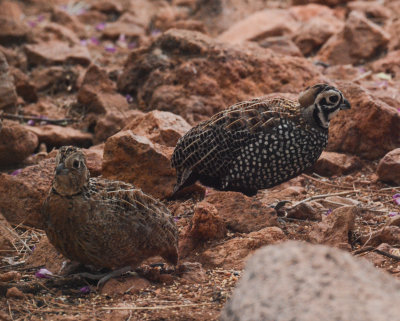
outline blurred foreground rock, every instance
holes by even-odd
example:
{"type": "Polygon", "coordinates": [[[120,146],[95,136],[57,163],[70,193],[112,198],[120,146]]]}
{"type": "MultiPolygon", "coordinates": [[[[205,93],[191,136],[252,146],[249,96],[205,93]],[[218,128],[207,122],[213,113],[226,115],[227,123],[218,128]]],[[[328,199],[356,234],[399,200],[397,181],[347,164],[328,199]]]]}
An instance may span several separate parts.
{"type": "Polygon", "coordinates": [[[378,270],[368,262],[353,257],[349,254],[339,250],[328,247],[291,241],[287,243],[265,247],[255,253],[253,257],[247,262],[244,274],[241,279],[231,298],[224,307],[221,316],[221,321],[246,321],[255,320],[274,321],[278,320],[285,321],[293,320],[302,321],[337,320],[372,321],[399,320],[398,306],[392,303],[400,300],[400,282],[387,274],[378,270]]]}
{"type": "Polygon", "coordinates": [[[0,98],[1,96],[0,105],[0,110],[13,110],[17,101],[17,96],[16,91],[13,80],[9,72],[9,67],[6,58],[0,50],[0,98]]]}

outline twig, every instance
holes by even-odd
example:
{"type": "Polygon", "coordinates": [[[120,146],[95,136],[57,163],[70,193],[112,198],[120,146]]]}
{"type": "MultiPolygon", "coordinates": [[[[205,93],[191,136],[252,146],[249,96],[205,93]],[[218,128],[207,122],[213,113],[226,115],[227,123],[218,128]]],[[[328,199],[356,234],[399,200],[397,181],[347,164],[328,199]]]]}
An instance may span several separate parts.
{"type": "Polygon", "coordinates": [[[211,305],[214,303],[201,303],[199,304],[189,304],[173,305],[161,306],[143,307],[139,307],[135,306],[131,307],[101,307],[102,310],[152,310],[167,309],[174,308],[189,307],[198,306],[211,305]]]}
{"type": "Polygon", "coordinates": [[[333,184],[326,182],[323,181],[313,177],[306,174],[301,174],[308,179],[310,179],[319,183],[329,186],[331,186],[336,188],[345,189],[351,188],[351,186],[341,186],[333,184]]]}
{"type": "Polygon", "coordinates": [[[61,125],[78,121],[77,119],[72,118],[56,119],[52,119],[42,118],[37,116],[33,116],[17,115],[6,113],[1,113],[0,118],[8,119],[12,119],[16,120],[25,121],[31,120],[38,121],[50,124],[61,125]]]}
{"type": "Polygon", "coordinates": [[[400,256],[394,255],[387,252],[383,251],[371,246],[368,246],[353,252],[354,255],[358,255],[367,252],[372,251],[387,257],[400,261],[400,256]]]}
{"type": "Polygon", "coordinates": [[[363,79],[366,78],[372,74],[372,73],[371,69],[370,71],[365,72],[362,74],[354,78],[353,78],[352,82],[355,82],[363,79]]]}
{"type": "Polygon", "coordinates": [[[293,208],[298,205],[302,203],[307,202],[313,200],[325,198],[331,196],[335,196],[346,195],[354,193],[361,192],[358,190],[354,190],[352,191],[347,191],[335,193],[331,193],[318,195],[313,196],[305,199],[294,204],[291,208],[293,208]]]}

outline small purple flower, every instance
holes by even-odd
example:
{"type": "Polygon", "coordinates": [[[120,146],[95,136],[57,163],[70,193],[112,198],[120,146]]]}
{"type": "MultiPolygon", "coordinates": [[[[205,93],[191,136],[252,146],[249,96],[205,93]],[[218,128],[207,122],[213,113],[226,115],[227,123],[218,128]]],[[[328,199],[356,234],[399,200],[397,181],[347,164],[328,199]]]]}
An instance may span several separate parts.
{"type": "Polygon", "coordinates": [[[398,205],[400,205],[400,193],[398,193],[394,195],[393,194],[392,198],[394,202],[398,205]]]}
{"type": "Polygon", "coordinates": [[[82,9],[78,9],[75,13],[75,15],[77,15],[78,16],[83,14],[87,12],[88,11],[84,8],[80,8],[82,9]]]}
{"type": "Polygon", "coordinates": [[[102,22],[96,25],[96,29],[97,31],[101,31],[105,29],[106,25],[106,23],[104,22],[102,22]]]}
{"type": "Polygon", "coordinates": [[[388,215],[389,217],[393,217],[399,215],[400,213],[398,212],[389,212],[388,215]]]}
{"type": "Polygon", "coordinates": [[[128,45],[128,49],[133,49],[137,48],[137,42],[133,41],[135,42],[130,42],[128,45]]]}
{"type": "Polygon", "coordinates": [[[116,51],[116,49],[113,45],[109,44],[110,45],[105,45],[105,47],[104,47],[107,52],[111,53],[115,53],[116,51]]]}
{"type": "Polygon", "coordinates": [[[22,171],[22,169],[18,169],[14,171],[9,175],[13,176],[16,176],[20,174],[22,171]]]}
{"type": "Polygon", "coordinates": [[[179,221],[179,217],[175,217],[173,218],[175,222],[178,222],[179,221]]]}
{"type": "Polygon", "coordinates": [[[51,278],[53,275],[53,273],[45,268],[41,268],[40,270],[35,273],[35,276],[38,278],[51,278]]]}
{"type": "Polygon", "coordinates": [[[400,108],[397,108],[397,110],[400,114],[400,108]]]}
{"type": "Polygon", "coordinates": [[[81,288],[80,289],[79,291],[84,294],[87,294],[91,292],[91,290],[89,286],[85,286],[81,288]]]}
{"type": "Polygon", "coordinates": [[[33,28],[36,27],[37,23],[38,22],[33,21],[29,21],[26,23],[30,26],[29,27],[33,28]]]}
{"type": "Polygon", "coordinates": [[[132,103],[133,101],[133,97],[129,94],[128,93],[125,97],[128,103],[132,103]]]}
{"type": "Polygon", "coordinates": [[[91,37],[90,40],[93,45],[100,45],[100,43],[99,39],[95,37],[91,37]]]}
{"type": "Polygon", "coordinates": [[[160,34],[162,32],[158,29],[153,29],[151,32],[151,36],[156,36],[160,34]]]}
{"type": "Polygon", "coordinates": [[[88,40],[86,39],[82,39],[81,41],[80,39],[80,44],[83,46],[87,46],[88,42],[88,40]]]}
{"type": "Polygon", "coordinates": [[[39,15],[37,18],[37,22],[42,22],[45,18],[45,16],[43,15],[39,15]]]}
{"type": "Polygon", "coordinates": [[[28,120],[27,125],[32,126],[33,126],[35,125],[35,121],[31,119],[32,120],[28,120]]]}
{"type": "Polygon", "coordinates": [[[328,215],[332,213],[332,209],[328,209],[328,211],[324,214],[327,215],[328,215]]]}
{"type": "Polygon", "coordinates": [[[125,34],[120,34],[119,37],[118,41],[121,42],[125,43],[126,42],[126,38],[125,34]]]}

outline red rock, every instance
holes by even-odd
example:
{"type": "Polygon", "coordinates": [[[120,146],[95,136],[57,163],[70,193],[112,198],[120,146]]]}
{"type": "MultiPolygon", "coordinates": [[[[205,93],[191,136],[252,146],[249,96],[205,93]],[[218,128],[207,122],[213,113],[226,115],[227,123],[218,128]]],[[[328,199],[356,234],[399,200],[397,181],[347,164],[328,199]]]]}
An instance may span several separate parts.
{"type": "Polygon", "coordinates": [[[123,7],[121,3],[114,2],[110,1],[97,1],[92,4],[90,9],[100,11],[106,13],[118,13],[122,12],[124,8],[123,7]]]}
{"type": "Polygon", "coordinates": [[[145,35],[145,29],[141,26],[128,21],[124,21],[121,18],[115,22],[111,23],[107,23],[102,33],[102,37],[106,39],[117,40],[122,33],[129,41],[133,41],[138,40],[145,35]]]}
{"type": "Polygon", "coordinates": [[[205,272],[200,263],[196,262],[184,262],[178,266],[178,271],[177,271],[180,278],[180,281],[183,283],[196,284],[200,284],[206,282],[207,278],[206,272],[205,272]],[[184,280],[186,281],[182,282],[184,280]]]}
{"type": "Polygon", "coordinates": [[[398,226],[385,226],[377,231],[361,236],[361,241],[364,245],[365,246],[377,246],[381,244],[382,243],[387,243],[391,245],[395,245],[399,244],[400,240],[400,227],[398,226]]]}
{"type": "Polygon", "coordinates": [[[192,128],[182,117],[168,112],[155,110],[134,118],[125,126],[124,130],[132,130],[135,134],[147,137],[149,139],[154,143],[157,143],[166,146],[175,147],[179,138],[192,128]]]}
{"type": "Polygon", "coordinates": [[[400,48],[400,39],[398,36],[400,33],[400,20],[396,19],[394,19],[389,22],[387,27],[386,29],[390,35],[389,50],[399,50],[400,48]]]}
{"type": "Polygon", "coordinates": [[[377,172],[380,180],[387,182],[395,183],[396,185],[400,185],[400,147],[391,151],[384,156],[380,161],[378,165],[377,172]]]}
{"type": "Polygon", "coordinates": [[[275,36],[291,35],[299,25],[291,14],[287,10],[281,9],[267,9],[255,13],[237,22],[217,37],[217,40],[234,44],[248,40],[249,41],[258,41],[268,37],[275,36]]]}
{"type": "Polygon", "coordinates": [[[277,218],[275,210],[266,206],[256,199],[248,197],[238,192],[212,192],[205,197],[204,201],[214,205],[218,211],[218,215],[223,219],[228,229],[237,232],[248,233],[262,229],[269,226],[273,226],[277,225],[277,218]]]}
{"type": "Polygon", "coordinates": [[[400,50],[390,51],[386,56],[375,61],[370,65],[372,70],[377,73],[381,72],[390,74],[393,78],[400,79],[400,50]]]}
{"type": "Polygon", "coordinates": [[[255,45],[231,46],[217,42],[203,34],[191,31],[170,29],[155,40],[152,44],[132,52],[126,64],[125,69],[118,81],[119,92],[132,95],[141,110],[159,110],[170,111],[183,117],[192,124],[205,119],[233,103],[250,97],[259,96],[274,92],[293,92],[297,93],[303,88],[321,79],[316,67],[303,58],[277,55],[271,51],[255,45]]]}
{"type": "Polygon", "coordinates": [[[72,92],[76,90],[77,86],[77,81],[79,74],[78,70],[77,70],[71,66],[49,66],[51,67],[40,68],[36,68],[32,71],[31,76],[32,81],[35,85],[38,91],[43,91],[51,93],[52,95],[61,92],[72,92]]]}
{"type": "Polygon", "coordinates": [[[24,13],[21,8],[22,4],[12,1],[5,0],[0,3],[0,16],[8,17],[9,18],[17,21],[22,19],[24,15],[24,13]]]}
{"type": "Polygon", "coordinates": [[[44,65],[69,64],[80,64],[85,66],[90,64],[91,58],[88,50],[86,47],[78,45],[70,46],[67,43],[55,40],[53,41],[45,42],[37,44],[33,44],[25,45],[25,50],[27,57],[29,66],[44,65]]]}
{"type": "Polygon", "coordinates": [[[309,240],[313,243],[323,244],[342,248],[346,249],[348,245],[348,238],[349,232],[353,230],[355,222],[356,215],[359,211],[357,207],[353,206],[345,206],[333,210],[330,214],[323,216],[322,221],[316,225],[313,226],[308,236],[309,240]]]}
{"type": "Polygon", "coordinates": [[[104,177],[115,180],[121,180],[131,183],[140,188],[145,192],[159,198],[164,197],[171,194],[175,183],[175,173],[170,164],[170,160],[174,148],[161,145],[156,143],[152,143],[149,139],[143,136],[136,135],[130,130],[124,130],[111,137],[106,141],[104,149],[103,164],[102,173],[104,177]]]}
{"type": "Polygon", "coordinates": [[[26,129],[25,127],[13,122],[4,122],[3,125],[0,136],[0,165],[13,165],[17,164],[21,162],[30,155],[34,152],[38,145],[38,137],[33,133],[26,129]]]}
{"type": "Polygon", "coordinates": [[[259,42],[259,45],[264,48],[268,48],[272,50],[277,53],[285,55],[294,56],[300,57],[303,56],[301,52],[294,42],[289,38],[286,36],[279,36],[275,37],[269,37],[259,42]]]}
{"type": "Polygon", "coordinates": [[[4,256],[14,251],[15,249],[13,245],[14,243],[15,245],[18,240],[18,236],[17,234],[1,213],[0,214],[0,257],[4,256]]]}
{"type": "Polygon", "coordinates": [[[362,167],[361,161],[358,157],[332,152],[328,152],[324,151],[314,166],[313,171],[320,175],[329,177],[330,176],[336,175],[338,176],[350,173],[351,172],[362,167]]]}
{"type": "Polygon", "coordinates": [[[333,6],[338,6],[338,5],[347,3],[353,0],[293,0],[290,2],[294,5],[300,5],[314,3],[319,3],[325,5],[335,7],[333,6]]]}
{"type": "Polygon", "coordinates": [[[44,267],[50,271],[54,274],[59,274],[63,266],[63,262],[67,259],[59,253],[57,251],[50,243],[46,235],[43,235],[33,251],[26,261],[27,266],[33,268],[38,268],[44,267]]]}
{"type": "Polygon", "coordinates": [[[287,182],[281,184],[272,188],[261,191],[260,194],[261,197],[260,200],[265,207],[269,207],[275,203],[279,202],[286,199],[306,193],[304,186],[304,179],[301,175],[297,177],[292,179],[287,182]]]}
{"type": "Polygon", "coordinates": [[[102,288],[100,292],[103,295],[111,295],[109,296],[117,295],[126,294],[124,293],[134,294],[139,293],[143,291],[151,285],[149,281],[140,277],[134,276],[129,278],[118,279],[113,278],[106,282],[102,288]]]}
{"type": "Polygon", "coordinates": [[[26,42],[28,38],[29,30],[27,26],[19,20],[15,19],[5,16],[0,16],[0,44],[5,46],[9,46],[13,44],[20,44],[26,42]]]}
{"type": "Polygon", "coordinates": [[[13,76],[17,94],[25,100],[23,101],[30,102],[35,102],[38,100],[38,96],[36,90],[36,86],[32,83],[27,75],[23,73],[20,69],[14,68],[12,68],[11,71],[13,76]]]}
{"type": "Polygon", "coordinates": [[[14,49],[4,47],[0,45],[0,52],[5,56],[8,63],[11,66],[25,70],[27,69],[27,60],[25,54],[19,51],[13,50],[14,49]]]}
{"type": "Polygon", "coordinates": [[[378,100],[372,96],[370,92],[353,83],[339,81],[337,85],[345,96],[350,101],[352,108],[345,115],[339,114],[332,120],[330,125],[329,140],[327,150],[354,154],[367,159],[376,159],[381,157],[390,151],[400,146],[400,135],[394,134],[400,132],[400,114],[397,110],[378,100]]]}
{"type": "Polygon", "coordinates": [[[267,227],[258,231],[250,233],[243,237],[237,237],[229,240],[224,243],[208,249],[202,253],[196,258],[204,265],[215,267],[222,267],[226,269],[242,269],[247,258],[251,254],[258,248],[265,245],[274,244],[286,240],[286,236],[280,228],[276,227],[267,227]]]}
{"type": "Polygon", "coordinates": [[[87,71],[77,97],[79,103],[84,106],[87,112],[102,113],[113,111],[123,112],[129,109],[129,106],[126,98],[116,92],[115,84],[110,80],[105,70],[101,69],[96,65],[91,65],[87,71]]]}
{"type": "Polygon", "coordinates": [[[333,65],[326,68],[323,72],[326,77],[335,81],[337,80],[341,81],[346,80],[352,81],[366,72],[363,69],[357,68],[349,64],[347,65],[333,65]]]}
{"type": "Polygon", "coordinates": [[[7,290],[6,296],[7,298],[11,298],[20,299],[25,298],[25,296],[23,292],[17,288],[16,287],[12,287],[8,289],[7,290]]]}
{"type": "Polygon", "coordinates": [[[51,20],[65,27],[67,27],[73,31],[81,38],[86,38],[87,36],[87,32],[84,24],[82,24],[79,20],[78,16],[74,15],[70,15],[66,10],[63,10],[57,6],[54,6],[50,9],[52,10],[51,14],[51,20]]]}
{"type": "Polygon", "coordinates": [[[400,217],[398,214],[397,216],[391,217],[389,218],[385,224],[387,226],[396,226],[400,227],[400,217]]]}
{"type": "Polygon", "coordinates": [[[294,16],[296,20],[303,22],[308,22],[312,20],[317,17],[323,17],[328,20],[332,20],[335,15],[334,10],[328,7],[324,4],[309,3],[309,4],[294,6],[288,8],[288,11],[294,16]]]}
{"type": "Polygon", "coordinates": [[[288,210],[287,211],[287,217],[289,218],[293,218],[303,220],[310,220],[321,221],[322,218],[321,213],[308,203],[301,203],[296,206],[292,207],[288,210]]]}
{"type": "Polygon", "coordinates": [[[390,17],[392,13],[390,9],[386,7],[381,3],[377,1],[367,1],[369,2],[361,1],[352,1],[347,4],[347,9],[362,12],[363,14],[375,23],[381,25],[385,23],[390,17]]]}
{"type": "Polygon", "coordinates": [[[38,33],[42,37],[42,41],[48,41],[53,40],[58,41],[56,40],[62,41],[67,43],[71,46],[78,45],[80,45],[80,40],[76,33],[72,31],[72,30],[57,23],[51,22],[46,22],[43,27],[38,33]]]}
{"type": "Polygon", "coordinates": [[[16,90],[14,86],[13,80],[9,73],[9,67],[6,59],[2,52],[0,52],[0,96],[2,97],[0,101],[0,110],[14,110],[17,99],[16,90]]]}
{"type": "Polygon", "coordinates": [[[90,172],[91,177],[101,176],[102,166],[103,154],[104,148],[104,144],[99,144],[101,145],[96,145],[91,147],[88,149],[84,149],[83,151],[86,157],[87,165],[90,172]]]}
{"type": "Polygon", "coordinates": [[[14,281],[18,281],[22,278],[21,273],[20,273],[16,271],[10,271],[8,272],[7,272],[0,274],[0,281],[7,282],[14,281]]]}
{"type": "Polygon", "coordinates": [[[123,113],[122,112],[114,111],[107,112],[104,116],[99,117],[94,130],[94,143],[100,143],[105,141],[105,140],[118,132],[128,124],[131,120],[143,115],[143,112],[136,110],[130,110],[123,113]]]}
{"type": "Polygon", "coordinates": [[[324,45],[318,53],[317,59],[330,64],[359,64],[376,57],[386,50],[389,40],[389,35],[380,27],[369,20],[361,13],[354,11],[349,14],[349,16],[342,31],[332,36],[324,45]]]}
{"type": "Polygon", "coordinates": [[[69,127],[64,127],[55,125],[47,124],[49,125],[37,126],[25,126],[26,129],[34,133],[39,139],[39,143],[45,143],[48,148],[56,147],[60,147],[66,145],[73,145],[86,148],[92,145],[93,141],[93,136],[91,133],[85,132],[69,127]]]}

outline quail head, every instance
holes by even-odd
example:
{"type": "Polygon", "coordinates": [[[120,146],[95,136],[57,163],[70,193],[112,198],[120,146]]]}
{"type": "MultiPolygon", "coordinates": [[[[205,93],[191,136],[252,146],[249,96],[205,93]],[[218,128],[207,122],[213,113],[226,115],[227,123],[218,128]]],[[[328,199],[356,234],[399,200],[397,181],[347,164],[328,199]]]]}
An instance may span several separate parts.
{"type": "Polygon", "coordinates": [[[250,196],[256,194],[258,190],[274,186],[293,178],[312,166],[316,162],[323,150],[327,146],[329,122],[341,109],[350,109],[350,105],[339,90],[326,84],[317,84],[305,89],[300,95],[298,101],[281,98],[260,98],[238,103],[216,114],[208,120],[200,123],[194,127],[179,140],[173,154],[171,161],[172,165],[177,170],[177,183],[174,189],[174,194],[183,188],[193,184],[198,180],[203,184],[219,190],[232,191],[238,191],[250,196]]]}
{"type": "Polygon", "coordinates": [[[59,149],[56,160],[55,176],[48,196],[43,205],[42,211],[45,224],[45,230],[49,240],[59,252],[71,260],[99,268],[119,269],[128,266],[135,268],[144,260],[149,257],[159,255],[172,264],[176,265],[178,258],[177,247],[178,231],[170,212],[163,204],[132,185],[127,183],[99,178],[91,178],[87,166],[85,157],[80,149],[70,146],[66,146],[59,149]]]}

